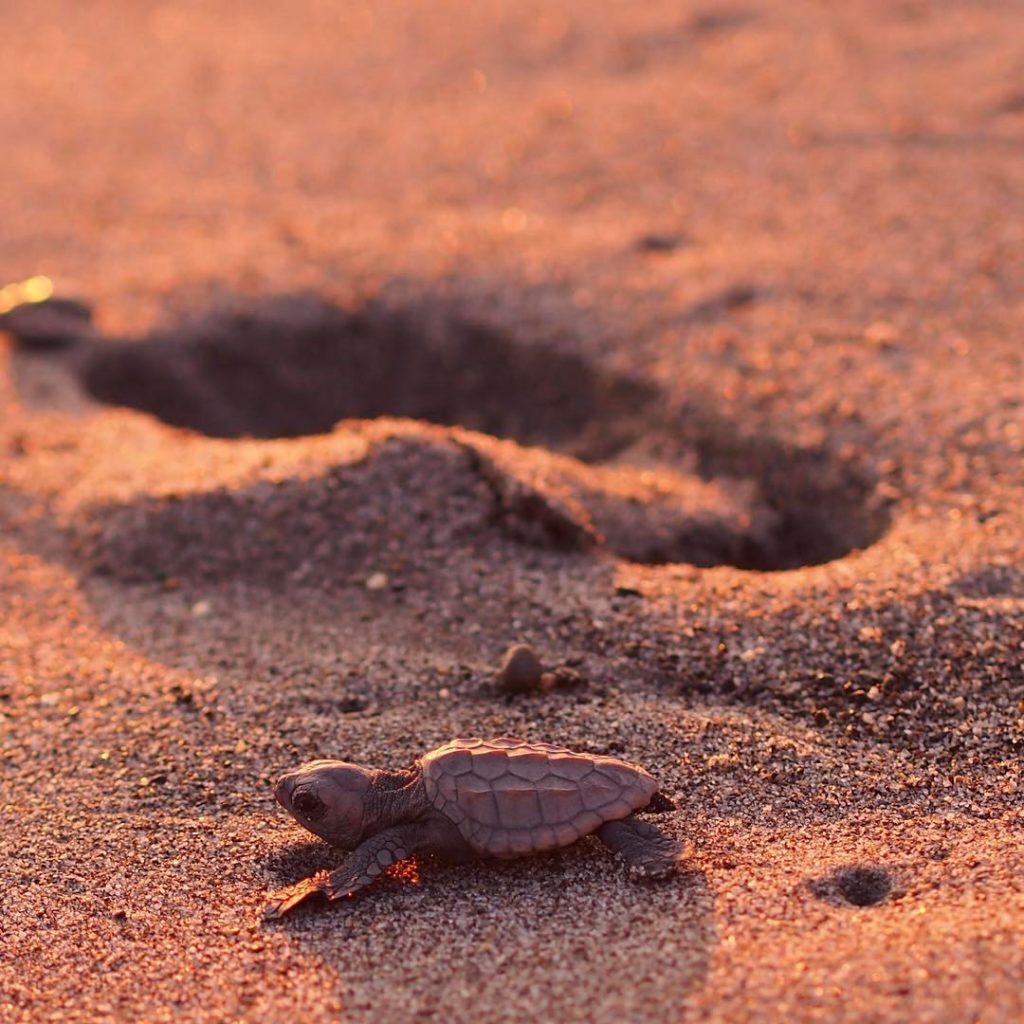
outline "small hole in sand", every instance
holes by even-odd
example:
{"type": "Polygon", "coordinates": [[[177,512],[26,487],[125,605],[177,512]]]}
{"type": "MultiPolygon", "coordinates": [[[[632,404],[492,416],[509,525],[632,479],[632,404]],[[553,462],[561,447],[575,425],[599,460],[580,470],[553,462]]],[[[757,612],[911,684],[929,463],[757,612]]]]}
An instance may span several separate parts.
{"type": "Polygon", "coordinates": [[[893,890],[892,878],[888,870],[883,867],[870,865],[856,865],[839,868],[824,879],[817,880],[811,884],[811,890],[817,897],[858,907],[874,906],[883,902],[890,896],[893,890]]]}

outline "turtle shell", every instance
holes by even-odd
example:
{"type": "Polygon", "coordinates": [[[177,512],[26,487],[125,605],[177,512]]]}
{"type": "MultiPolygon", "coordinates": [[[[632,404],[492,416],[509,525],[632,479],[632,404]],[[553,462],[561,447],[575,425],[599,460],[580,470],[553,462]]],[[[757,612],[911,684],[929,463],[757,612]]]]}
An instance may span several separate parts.
{"type": "Polygon", "coordinates": [[[657,783],[644,769],[611,757],[580,753],[547,743],[529,743],[518,738],[504,737],[493,739],[456,739],[426,754],[421,761],[425,791],[432,804],[456,825],[463,837],[477,853],[500,857],[513,857],[567,845],[592,832],[606,822],[619,819],[647,806],[657,790],[657,783]]]}

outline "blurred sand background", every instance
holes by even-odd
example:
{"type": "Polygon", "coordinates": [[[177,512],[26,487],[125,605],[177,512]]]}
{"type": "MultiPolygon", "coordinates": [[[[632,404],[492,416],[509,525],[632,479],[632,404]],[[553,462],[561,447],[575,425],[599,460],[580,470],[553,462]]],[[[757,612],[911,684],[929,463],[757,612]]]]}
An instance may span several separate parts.
{"type": "Polygon", "coordinates": [[[1024,24],[1015,2],[457,3],[37,2],[4,4],[0,50],[0,284],[40,274],[95,305],[97,335],[68,350],[41,352],[0,341],[0,1017],[4,1021],[1010,1021],[1024,1019],[1024,868],[1020,767],[1024,730],[1022,519],[1024,260],[1024,24]],[[691,845],[683,874],[665,885],[636,885],[595,841],[517,864],[420,865],[344,906],[310,908],[271,928],[259,922],[267,893],[339,858],[288,821],[269,793],[278,772],[318,755],[398,767],[454,735],[505,733],[614,754],[646,765],[681,806],[665,827],[691,845]],[[502,649],[518,640],[579,672],[586,685],[514,699],[489,688],[502,649]]]}

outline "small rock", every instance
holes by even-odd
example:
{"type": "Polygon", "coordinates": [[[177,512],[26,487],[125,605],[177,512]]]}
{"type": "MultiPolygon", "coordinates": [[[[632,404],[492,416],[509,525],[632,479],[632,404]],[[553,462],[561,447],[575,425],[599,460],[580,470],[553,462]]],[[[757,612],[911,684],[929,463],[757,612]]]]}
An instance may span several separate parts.
{"type": "Polygon", "coordinates": [[[204,599],[194,603],[191,607],[191,614],[195,617],[204,617],[211,611],[212,605],[209,600],[204,599]]]}
{"type": "Polygon", "coordinates": [[[555,686],[561,689],[570,689],[587,686],[587,679],[580,671],[568,665],[561,665],[556,668],[552,674],[554,676],[555,686]]]}
{"type": "Polygon", "coordinates": [[[635,245],[639,251],[651,253],[670,253],[679,248],[683,243],[682,235],[671,233],[663,233],[653,232],[642,235],[636,239],[635,245]]]}
{"type": "Polygon", "coordinates": [[[863,338],[868,344],[878,347],[887,347],[896,343],[900,337],[900,330],[891,323],[883,321],[875,321],[867,326],[863,333],[863,338]]]}
{"type": "MultiPolygon", "coordinates": [[[[33,350],[56,349],[71,346],[92,334],[91,309],[85,304],[76,300],[51,298],[37,299],[25,298],[4,311],[4,296],[14,285],[0,289],[0,329],[12,335],[20,347],[33,350]]],[[[23,288],[33,282],[24,282],[23,288]]]]}
{"type": "Polygon", "coordinates": [[[384,572],[375,572],[367,578],[365,583],[366,589],[373,591],[379,591],[388,587],[389,583],[389,577],[384,572]]]}
{"type": "Polygon", "coordinates": [[[524,644],[517,644],[508,648],[503,656],[497,679],[499,688],[508,693],[524,693],[536,690],[542,685],[543,670],[540,662],[532,648],[524,644]]]}

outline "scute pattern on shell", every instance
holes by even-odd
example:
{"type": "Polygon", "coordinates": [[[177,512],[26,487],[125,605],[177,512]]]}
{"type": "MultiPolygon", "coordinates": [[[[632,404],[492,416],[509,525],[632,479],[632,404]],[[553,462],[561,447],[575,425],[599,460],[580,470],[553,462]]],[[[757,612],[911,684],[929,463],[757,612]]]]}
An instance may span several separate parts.
{"type": "Polygon", "coordinates": [[[456,825],[467,842],[479,853],[500,857],[514,857],[571,844],[608,821],[620,819],[646,806],[658,788],[656,782],[644,769],[611,757],[579,753],[548,743],[531,743],[510,736],[487,740],[458,738],[426,754],[421,761],[424,785],[430,802],[456,825]]]}

